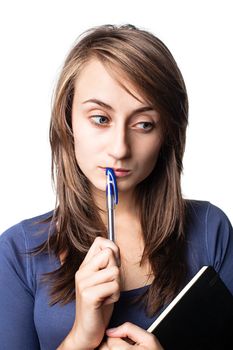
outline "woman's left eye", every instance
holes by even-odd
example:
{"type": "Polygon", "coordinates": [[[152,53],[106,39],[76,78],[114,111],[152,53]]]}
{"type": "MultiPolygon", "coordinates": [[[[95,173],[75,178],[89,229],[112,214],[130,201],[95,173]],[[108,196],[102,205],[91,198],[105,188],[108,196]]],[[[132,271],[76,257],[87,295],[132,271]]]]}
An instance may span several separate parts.
{"type": "Polygon", "coordinates": [[[146,131],[149,131],[153,129],[154,125],[153,123],[149,122],[141,122],[137,123],[137,127],[138,126],[140,127],[138,128],[146,131]]]}
{"type": "Polygon", "coordinates": [[[98,126],[105,125],[107,124],[108,120],[108,118],[104,116],[100,115],[94,115],[96,116],[92,116],[91,119],[94,124],[98,126]]]}

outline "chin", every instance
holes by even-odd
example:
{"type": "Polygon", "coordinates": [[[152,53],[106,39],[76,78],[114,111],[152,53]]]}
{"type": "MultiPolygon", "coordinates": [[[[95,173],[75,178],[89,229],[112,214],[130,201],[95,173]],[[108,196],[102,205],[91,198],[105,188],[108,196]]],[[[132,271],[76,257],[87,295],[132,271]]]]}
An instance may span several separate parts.
{"type": "Polygon", "coordinates": [[[91,182],[92,185],[96,190],[104,192],[106,191],[106,183],[103,183],[102,181],[100,182],[91,182]]]}

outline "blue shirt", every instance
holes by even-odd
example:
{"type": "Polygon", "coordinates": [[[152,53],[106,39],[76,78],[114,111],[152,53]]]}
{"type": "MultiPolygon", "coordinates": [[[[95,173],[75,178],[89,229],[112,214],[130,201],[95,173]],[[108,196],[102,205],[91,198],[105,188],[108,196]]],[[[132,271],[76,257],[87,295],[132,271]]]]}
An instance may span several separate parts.
{"type": "MultiPolygon", "coordinates": [[[[40,281],[41,274],[52,271],[60,266],[60,260],[53,255],[43,254],[35,256],[30,256],[24,253],[40,244],[47,239],[49,225],[37,222],[51,215],[51,212],[31,219],[25,220],[10,228],[0,236],[0,346],[2,350],[52,350],[56,349],[69,332],[72,327],[75,317],[75,301],[63,306],[57,304],[53,306],[49,306],[48,286],[40,281]],[[42,229],[47,229],[41,235],[42,229]]],[[[187,229],[186,255],[188,270],[187,282],[204,265],[212,265],[233,295],[233,229],[226,215],[218,208],[208,202],[196,201],[190,201],[188,205],[191,220],[187,229]]],[[[121,292],[120,300],[115,304],[110,326],[115,326],[127,321],[133,322],[145,329],[157,318],[162,309],[152,318],[147,317],[143,308],[139,303],[135,304],[130,303],[133,297],[142,293],[148,286],[133,290],[121,292]]]]}

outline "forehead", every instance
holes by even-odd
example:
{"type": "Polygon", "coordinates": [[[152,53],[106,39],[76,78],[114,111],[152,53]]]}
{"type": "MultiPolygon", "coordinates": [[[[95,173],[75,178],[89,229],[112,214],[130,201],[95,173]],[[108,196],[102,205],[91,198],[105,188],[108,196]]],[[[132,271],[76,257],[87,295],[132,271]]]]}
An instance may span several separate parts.
{"type": "Polygon", "coordinates": [[[75,80],[75,94],[82,95],[87,95],[93,93],[97,94],[103,92],[107,95],[117,95],[117,93],[121,94],[121,99],[123,91],[129,95],[140,103],[147,103],[149,102],[145,95],[137,85],[130,80],[129,76],[121,69],[117,66],[113,64],[108,62],[104,63],[96,58],[90,58],[83,66],[75,80]]]}

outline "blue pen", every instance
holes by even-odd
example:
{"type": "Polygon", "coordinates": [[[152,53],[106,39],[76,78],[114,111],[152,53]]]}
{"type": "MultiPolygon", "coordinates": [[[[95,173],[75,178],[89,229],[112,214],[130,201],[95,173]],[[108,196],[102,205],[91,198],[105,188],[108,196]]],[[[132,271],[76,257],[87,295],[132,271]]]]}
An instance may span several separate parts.
{"type": "Polygon", "coordinates": [[[106,201],[107,205],[108,221],[108,237],[111,241],[115,242],[114,220],[114,210],[115,206],[118,202],[118,192],[116,179],[114,171],[110,168],[106,168],[107,183],[106,188],[106,201]]]}

